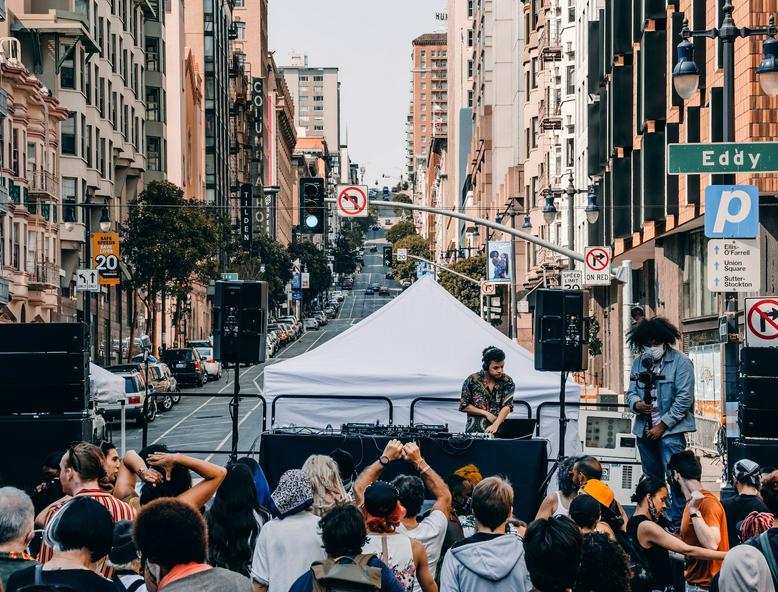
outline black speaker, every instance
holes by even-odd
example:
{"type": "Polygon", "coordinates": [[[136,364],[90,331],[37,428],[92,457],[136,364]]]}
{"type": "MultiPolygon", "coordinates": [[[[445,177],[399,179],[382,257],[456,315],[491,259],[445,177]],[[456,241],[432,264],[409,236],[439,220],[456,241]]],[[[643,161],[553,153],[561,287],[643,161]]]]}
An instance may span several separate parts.
{"type": "Polygon", "coordinates": [[[759,408],[747,406],[740,404],[738,408],[738,421],[740,428],[741,438],[771,439],[778,438],[778,409],[774,408],[770,409],[759,408]]]}
{"type": "Polygon", "coordinates": [[[0,447],[6,452],[0,456],[0,485],[12,485],[27,490],[42,481],[41,466],[44,459],[53,452],[66,450],[71,443],[77,441],[93,441],[93,418],[87,413],[67,416],[16,416],[0,417],[0,447]],[[24,453],[19,453],[21,444],[24,453]]]}
{"type": "Polygon", "coordinates": [[[0,353],[27,352],[65,352],[72,353],[89,351],[88,329],[86,323],[0,323],[0,353]]]}
{"type": "Polygon", "coordinates": [[[748,441],[740,440],[734,440],[730,445],[728,449],[728,463],[731,469],[737,461],[744,459],[748,459],[752,460],[763,467],[776,465],[776,459],[778,459],[778,441],[772,440],[752,440],[748,441]]]}
{"type": "Polygon", "coordinates": [[[760,348],[746,347],[741,349],[740,356],[740,373],[751,376],[778,377],[778,348],[760,348]]]}
{"type": "Polygon", "coordinates": [[[86,381],[55,385],[40,383],[1,385],[0,390],[0,415],[20,413],[30,414],[49,413],[59,414],[64,413],[80,413],[89,408],[90,404],[90,382],[86,381]]]}
{"type": "Polygon", "coordinates": [[[217,281],[216,286],[214,304],[214,358],[225,363],[253,364],[265,362],[268,298],[267,283],[255,281],[233,281],[227,282],[217,281]]]}
{"type": "Polygon", "coordinates": [[[535,326],[535,369],[543,371],[582,371],[586,369],[587,359],[584,341],[583,292],[575,290],[541,289],[536,291],[535,326]]]}
{"type": "Polygon", "coordinates": [[[741,405],[767,409],[778,409],[778,378],[770,377],[756,377],[744,376],[739,379],[739,397],[741,405]]]}
{"type": "Polygon", "coordinates": [[[87,381],[89,374],[89,353],[85,352],[77,353],[10,353],[0,354],[0,386],[12,384],[38,384],[56,386],[68,383],[82,383],[87,381]]]}

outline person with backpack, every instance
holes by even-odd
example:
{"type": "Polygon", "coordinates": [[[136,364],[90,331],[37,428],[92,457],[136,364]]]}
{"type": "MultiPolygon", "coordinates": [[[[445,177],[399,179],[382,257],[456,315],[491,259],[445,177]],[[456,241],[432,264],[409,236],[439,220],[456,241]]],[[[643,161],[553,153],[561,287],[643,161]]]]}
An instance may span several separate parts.
{"type": "Polygon", "coordinates": [[[353,504],[335,507],[323,516],[319,523],[323,545],[328,558],[313,562],[310,570],[298,578],[292,585],[288,592],[327,592],[344,589],[355,592],[405,592],[392,571],[373,553],[361,553],[368,537],[363,516],[353,504]]]}

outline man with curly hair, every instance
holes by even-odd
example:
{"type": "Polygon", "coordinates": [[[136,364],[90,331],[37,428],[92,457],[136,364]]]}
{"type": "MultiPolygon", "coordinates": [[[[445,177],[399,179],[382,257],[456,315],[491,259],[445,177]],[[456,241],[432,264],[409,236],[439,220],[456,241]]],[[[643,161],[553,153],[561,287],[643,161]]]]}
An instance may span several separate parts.
{"type": "Polygon", "coordinates": [[[627,557],[619,544],[609,538],[606,534],[598,533],[584,534],[581,550],[581,559],[575,586],[575,592],[622,592],[629,589],[629,578],[627,557]],[[607,573],[607,577],[602,576],[607,573]]]}

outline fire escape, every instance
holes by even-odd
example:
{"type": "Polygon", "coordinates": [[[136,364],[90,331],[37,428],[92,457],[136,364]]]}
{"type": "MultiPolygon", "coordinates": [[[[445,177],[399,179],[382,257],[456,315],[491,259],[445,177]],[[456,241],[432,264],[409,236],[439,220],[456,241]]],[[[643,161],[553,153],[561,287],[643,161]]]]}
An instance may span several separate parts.
{"type": "Polygon", "coordinates": [[[249,92],[251,80],[251,65],[247,63],[242,41],[238,39],[237,27],[233,24],[229,28],[230,51],[230,59],[228,71],[229,79],[229,160],[230,180],[229,184],[231,201],[230,216],[233,227],[238,232],[240,188],[242,184],[250,183],[251,161],[250,129],[251,117],[249,92]]]}

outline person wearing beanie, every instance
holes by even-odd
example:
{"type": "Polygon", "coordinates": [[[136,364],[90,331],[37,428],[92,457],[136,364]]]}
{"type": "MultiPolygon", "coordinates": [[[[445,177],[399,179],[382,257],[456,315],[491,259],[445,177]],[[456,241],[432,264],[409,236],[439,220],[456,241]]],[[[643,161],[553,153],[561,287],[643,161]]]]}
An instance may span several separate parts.
{"type": "Polygon", "coordinates": [[[256,542],[251,569],[251,577],[256,592],[287,592],[295,581],[302,575],[307,572],[314,561],[326,559],[319,527],[319,517],[312,512],[313,500],[313,493],[309,477],[301,469],[293,469],[285,472],[281,477],[278,484],[271,497],[278,515],[262,527],[256,542]]]}
{"type": "Polygon", "coordinates": [[[738,545],[728,552],[722,564],[718,582],[719,592],[775,592],[775,588],[768,563],[763,555],[753,547],[749,545],[738,545]]]}
{"type": "Polygon", "coordinates": [[[737,494],[727,499],[722,499],[721,502],[724,507],[727,520],[729,546],[734,547],[745,539],[741,540],[738,525],[752,512],[770,512],[759,493],[759,487],[761,482],[760,467],[756,462],[748,459],[741,459],[734,464],[732,479],[737,494]]]}
{"type": "Polygon", "coordinates": [[[108,564],[116,570],[112,578],[118,589],[128,592],[148,592],[141,571],[141,562],[137,547],[132,537],[133,525],[132,521],[118,521],[114,525],[112,546],[108,556],[108,564]]]}

